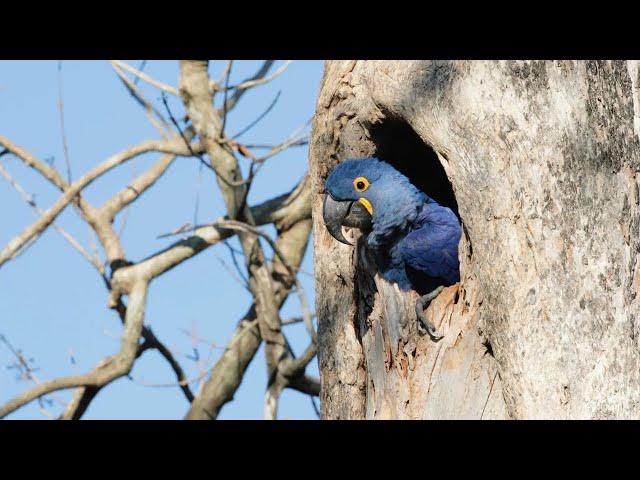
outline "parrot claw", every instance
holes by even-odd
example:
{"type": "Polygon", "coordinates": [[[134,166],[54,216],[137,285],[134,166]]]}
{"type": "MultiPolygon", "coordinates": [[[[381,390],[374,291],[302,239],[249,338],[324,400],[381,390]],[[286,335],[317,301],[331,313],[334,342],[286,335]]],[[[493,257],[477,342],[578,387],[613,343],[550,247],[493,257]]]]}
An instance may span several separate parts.
{"type": "Polygon", "coordinates": [[[439,286],[431,292],[417,299],[415,307],[416,311],[417,318],[418,318],[433,340],[437,341],[444,337],[436,333],[436,329],[427,319],[424,314],[424,309],[428,307],[432,300],[440,294],[444,288],[443,286],[439,286]]]}

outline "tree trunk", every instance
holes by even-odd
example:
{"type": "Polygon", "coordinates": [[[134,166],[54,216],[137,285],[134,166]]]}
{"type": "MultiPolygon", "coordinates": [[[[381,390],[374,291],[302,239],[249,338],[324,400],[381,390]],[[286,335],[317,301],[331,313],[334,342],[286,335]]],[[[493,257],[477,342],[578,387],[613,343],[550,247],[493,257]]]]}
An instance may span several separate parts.
{"type": "Polygon", "coordinates": [[[638,172],[640,165],[640,113],[638,62],[420,61],[328,61],[325,68],[310,147],[310,167],[314,191],[314,242],[322,411],[325,418],[640,418],[640,355],[637,334],[640,231],[638,172]],[[461,284],[447,288],[430,306],[427,315],[445,337],[436,343],[419,328],[413,307],[416,293],[402,293],[377,275],[359,241],[356,249],[336,242],[325,229],[321,214],[324,179],[333,166],[343,159],[374,154],[395,165],[426,193],[458,212],[464,227],[460,246],[461,284]]]}

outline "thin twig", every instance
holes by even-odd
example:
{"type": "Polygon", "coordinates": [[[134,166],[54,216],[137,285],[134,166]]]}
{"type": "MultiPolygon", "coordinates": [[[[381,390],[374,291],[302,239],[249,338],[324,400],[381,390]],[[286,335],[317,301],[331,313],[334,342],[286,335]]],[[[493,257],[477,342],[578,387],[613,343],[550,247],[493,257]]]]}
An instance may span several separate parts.
{"type": "Polygon", "coordinates": [[[149,100],[147,100],[134,83],[126,76],[122,70],[113,60],[110,64],[127,89],[132,97],[143,107],[148,118],[152,124],[160,133],[163,137],[167,137],[169,126],[168,124],[162,115],[149,100]]]}
{"type": "Polygon", "coordinates": [[[70,184],[72,181],[71,165],[65,129],[64,116],[63,91],[62,74],[62,61],[58,61],[58,104],[59,118],[63,148],[67,171],[67,180],[70,184]]]}
{"type": "MultiPolygon", "coordinates": [[[[39,219],[10,241],[0,252],[0,267],[13,258],[28,243],[36,238],[52,223],[65,208],[77,198],[81,191],[95,180],[119,165],[137,156],[150,151],[162,151],[179,154],[176,150],[176,141],[148,141],[129,148],[108,158],[69,186],[65,181],[62,185],[68,185],[68,189],[62,186],[64,193],[39,219]]],[[[0,144],[4,139],[0,137],[0,144]]],[[[58,180],[62,181],[58,175],[58,180]]]]}
{"type": "MultiPolygon", "coordinates": [[[[291,317],[286,319],[282,319],[281,323],[283,326],[290,325],[291,325],[304,322],[304,317],[291,317]]],[[[310,315],[312,319],[316,317],[316,313],[313,313],[310,315]]]]}
{"type": "Polygon", "coordinates": [[[246,232],[264,238],[269,244],[273,251],[290,274],[292,281],[295,285],[300,301],[304,319],[309,334],[314,344],[317,342],[317,335],[313,326],[310,310],[306,298],[303,287],[297,278],[296,271],[291,267],[282,253],[274,241],[269,235],[257,228],[242,222],[234,220],[222,220],[210,225],[213,226],[246,232]]]}
{"type": "Polygon", "coordinates": [[[31,389],[16,396],[4,404],[0,406],[0,419],[32,401],[58,390],[80,387],[100,388],[116,379],[128,374],[133,366],[139,347],[139,341],[143,325],[146,302],[148,283],[138,282],[130,293],[124,332],[121,338],[121,346],[119,352],[114,356],[105,358],[92,370],[84,374],[62,377],[42,382],[31,389]]]}
{"type": "Polygon", "coordinates": [[[227,347],[219,345],[215,342],[211,342],[199,336],[195,333],[195,329],[192,329],[192,331],[188,331],[184,328],[180,328],[179,330],[186,335],[188,335],[191,339],[208,346],[213,349],[224,349],[227,347]]]}
{"type": "Polygon", "coordinates": [[[177,96],[179,96],[179,92],[177,88],[174,87],[154,79],[140,70],[136,69],[124,62],[119,60],[112,60],[111,62],[132,74],[138,78],[155,87],[167,93],[177,96]]]}
{"type": "MultiPolygon", "coordinates": [[[[171,121],[179,133],[192,155],[198,159],[205,167],[214,172],[217,177],[228,186],[235,187],[241,186],[250,183],[250,179],[235,181],[231,181],[218,172],[211,164],[204,159],[203,155],[194,151],[175,117],[171,111],[165,95],[163,93],[162,100],[167,111],[171,121]]],[[[226,141],[220,141],[221,145],[226,141]]]]}
{"type": "Polygon", "coordinates": [[[222,222],[218,222],[220,226],[247,231],[263,238],[268,242],[271,248],[280,260],[291,276],[296,288],[301,305],[303,316],[307,330],[314,344],[317,343],[317,336],[313,325],[310,311],[304,290],[297,278],[296,271],[291,267],[273,239],[267,234],[257,228],[247,224],[233,220],[227,220],[222,222]]]}
{"type": "MultiPolygon", "coordinates": [[[[279,145],[269,144],[244,144],[245,147],[250,149],[254,149],[255,150],[260,149],[265,150],[263,149],[271,150],[277,147],[279,145]]],[[[296,146],[303,146],[308,145],[308,140],[306,137],[305,139],[299,140],[295,143],[290,145],[291,147],[296,146]]]]}
{"type": "Polygon", "coordinates": [[[191,144],[185,135],[185,134],[172,112],[170,108],[165,94],[163,93],[161,97],[166,110],[169,116],[170,120],[178,131],[184,142],[187,147],[192,155],[199,160],[202,164],[221,178],[217,171],[204,159],[202,154],[196,152],[192,149],[191,144]]]}
{"type": "Polygon", "coordinates": [[[319,409],[315,402],[315,397],[311,395],[309,395],[310,400],[314,411],[318,419],[322,418],[321,417],[321,414],[319,409]]]}
{"type": "Polygon", "coordinates": [[[261,113],[258,117],[247,126],[237,133],[232,136],[231,139],[236,139],[243,135],[256,125],[273,109],[281,95],[281,91],[278,91],[275,97],[266,110],[261,113]]]}
{"type": "MultiPolygon", "coordinates": [[[[52,225],[54,229],[96,269],[99,273],[104,274],[104,267],[98,256],[93,256],[72,236],[61,227],[54,222],[52,225]]],[[[15,180],[5,168],[0,163],[0,173],[25,201],[28,204],[37,212],[41,215],[45,213],[37,204],[33,195],[30,194],[18,183],[15,180]]]]}
{"type": "MultiPolygon", "coordinates": [[[[24,355],[22,351],[11,344],[4,334],[0,334],[0,342],[4,343],[5,345],[15,357],[18,362],[15,366],[19,371],[22,377],[35,383],[36,384],[40,384],[41,380],[34,372],[40,369],[29,364],[33,363],[33,359],[29,359],[24,355]]],[[[59,404],[62,406],[66,406],[66,402],[58,396],[54,394],[49,395],[59,404]]],[[[41,403],[41,412],[49,415],[49,414],[41,403]]]]}
{"type": "Polygon", "coordinates": [[[232,258],[233,263],[237,273],[242,280],[246,289],[250,291],[249,286],[249,282],[241,269],[236,257],[236,253],[229,243],[228,240],[224,240],[223,243],[228,249],[232,258]]]}
{"type": "MultiPolygon", "coordinates": [[[[147,60],[142,60],[138,69],[139,72],[142,73],[147,63],[147,60]]],[[[136,85],[137,86],[140,80],[140,77],[138,76],[137,75],[133,82],[135,86],[136,85]]]]}
{"type": "Polygon", "coordinates": [[[250,82],[258,81],[264,78],[266,74],[272,66],[274,62],[273,60],[266,60],[262,65],[255,75],[235,87],[229,87],[230,89],[234,89],[235,91],[231,98],[228,99],[225,103],[224,108],[227,112],[233,109],[238,102],[244,94],[248,89],[248,87],[240,88],[241,85],[246,85],[250,82]]]}
{"type": "Polygon", "coordinates": [[[230,72],[231,66],[231,62],[229,59],[227,62],[220,78],[217,82],[213,81],[216,85],[220,85],[224,82],[226,82],[230,72]]]}
{"type": "MultiPolygon", "coordinates": [[[[197,376],[175,382],[163,383],[153,383],[155,384],[146,383],[140,380],[133,380],[147,387],[162,388],[169,388],[179,386],[184,386],[189,385],[198,381],[205,377],[215,368],[215,364],[204,372],[200,372],[197,376]]],[[[250,322],[245,322],[240,333],[232,339],[232,341],[223,349],[228,352],[240,339],[258,323],[257,319],[250,322]]]]}
{"type": "Polygon", "coordinates": [[[282,74],[288,67],[291,64],[292,60],[287,60],[271,75],[267,77],[263,77],[253,78],[245,81],[237,85],[228,88],[235,90],[242,90],[267,83],[271,81],[282,74]]]}
{"type": "Polygon", "coordinates": [[[241,273],[241,271],[236,268],[236,272],[233,271],[220,256],[215,255],[215,257],[223,267],[230,274],[233,279],[247,291],[251,294],[251,291],[249,287],[248,282],[245,277],[241,273]]]}
{"type": "Polygon", "coordinates": [[[274,147],[266,154],[261,157],[257,158],[254,163],[260,164],[264,162],[268,159],[293,146],[306,145],[308,142],[308,137],[304,136],[304,137],[295,138],[286,141],[274,147]]]}

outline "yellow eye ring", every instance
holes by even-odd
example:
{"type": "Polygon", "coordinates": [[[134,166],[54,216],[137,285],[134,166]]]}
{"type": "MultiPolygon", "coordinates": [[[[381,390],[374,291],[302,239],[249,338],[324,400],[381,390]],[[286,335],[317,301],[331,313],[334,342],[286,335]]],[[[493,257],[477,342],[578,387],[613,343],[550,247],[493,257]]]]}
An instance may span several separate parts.
{"type": "Polygon", "coordinates": [[[355,178],[353,182],[354,187],[357,192],[363,192],[367,190],[369,186],[369,181],[364,177],[360,176],[356,178],[355,178]]]}

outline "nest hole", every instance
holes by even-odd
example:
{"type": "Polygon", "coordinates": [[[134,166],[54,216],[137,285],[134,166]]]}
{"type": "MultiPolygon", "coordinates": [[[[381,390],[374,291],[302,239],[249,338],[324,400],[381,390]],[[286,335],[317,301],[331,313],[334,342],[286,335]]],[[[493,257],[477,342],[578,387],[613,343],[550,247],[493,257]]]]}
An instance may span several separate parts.
{"type": "Polygon", "coordinates": [[[399,118],[387,117],[380,123],[370,126],[369,130],[371,138],[376,148],[376,156],[392,165],[399,171],[409,178],[413,185],[442,205],[451,209],[460,220],[458,206],[453,188],[435,151],[426,143],[422,139],[407,122],[399,118]]]}

